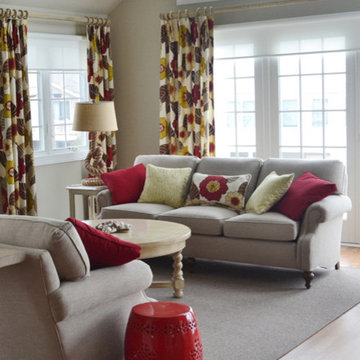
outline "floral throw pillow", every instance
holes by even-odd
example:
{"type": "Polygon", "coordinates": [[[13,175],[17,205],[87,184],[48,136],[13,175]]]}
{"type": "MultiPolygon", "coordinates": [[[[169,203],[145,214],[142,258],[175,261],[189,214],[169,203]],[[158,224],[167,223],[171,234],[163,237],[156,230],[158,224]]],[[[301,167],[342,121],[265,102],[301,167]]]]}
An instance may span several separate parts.
{"type": "Polygon", "coordinates": [[[251,179],[251,174],[230,176],[220,175],[211,175],[199,173],[194,173],[188,196],[186,201],[185,206],[194,205],[211,205],[228,207],[236,210],[237,211],[241,211],[244,207],[245,199],[245,191],[247,186],[251,179]]]}

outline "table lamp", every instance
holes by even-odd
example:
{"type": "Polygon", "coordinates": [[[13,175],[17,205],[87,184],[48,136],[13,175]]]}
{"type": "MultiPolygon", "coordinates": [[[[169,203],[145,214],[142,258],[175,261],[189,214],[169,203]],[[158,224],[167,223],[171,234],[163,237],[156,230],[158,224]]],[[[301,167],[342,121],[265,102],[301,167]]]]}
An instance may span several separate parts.
{"type": "Polygon", "coordinates": [[[92,178],[82,179],[82,185],[89,186],[95,186],[104,184],[101,178],[101,174],[107,172],[106,164],[103,160],[103,150],[101,145],[96,144],[96,132],[101,132],[114,131],[118,130],[114,105],[114,103],[110,101],[105,101],[103,102],[84,102],[76,103],[75,106],[73,125],[72,129],[75,131],[87,131],[92,133],[89,152],[85,160],[85,167],[91,176],[94,176],[92,178]]]}

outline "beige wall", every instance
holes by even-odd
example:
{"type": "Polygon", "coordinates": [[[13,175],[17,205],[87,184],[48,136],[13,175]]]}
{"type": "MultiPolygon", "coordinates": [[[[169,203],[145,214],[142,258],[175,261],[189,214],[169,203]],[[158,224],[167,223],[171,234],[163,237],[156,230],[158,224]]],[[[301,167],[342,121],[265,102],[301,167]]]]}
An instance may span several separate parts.
{"type": "Polygon", "coordinates": [[[159,70],[160,26],[159,13],[166,12],[176,9],[176,0],[124,0],[111,15],[112,52],[115,75],[115,101],[119,127],[118,136],[118,167],[122,168],[132,165],[134,158],[137,154],[159,153],[159,70]]]}

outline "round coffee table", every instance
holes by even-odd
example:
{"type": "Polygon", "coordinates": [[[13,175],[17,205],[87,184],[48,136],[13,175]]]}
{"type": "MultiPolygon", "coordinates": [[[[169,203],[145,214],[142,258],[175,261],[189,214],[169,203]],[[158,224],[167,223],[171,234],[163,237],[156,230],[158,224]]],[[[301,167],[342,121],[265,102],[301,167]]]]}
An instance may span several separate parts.
{"type": "Polygon", "coordinates": [[[123,240],[138,244],[141,248],[141,252],[140,259],[147,259],[167,255],[172,255],[173,261],[173,275],[171,281],[156,281],[152,283],[151,287],[160,288],[169,287],[173,287],[174,291],[174,297],[179,298],[183,296],[183,290],[185,284],[182,269],[182,251],[186,244],[186,240],[191,236],[191,232],[190,228],[184,225],[172,222],[146,219],[131,219],[126,218],[122,219],[108,219],[86,220],[84,222],[89,225],[95,227],[97,224],[111,220],[122,221],[132,226],[128,232],[114,233],[111,234],[123,240]]]}

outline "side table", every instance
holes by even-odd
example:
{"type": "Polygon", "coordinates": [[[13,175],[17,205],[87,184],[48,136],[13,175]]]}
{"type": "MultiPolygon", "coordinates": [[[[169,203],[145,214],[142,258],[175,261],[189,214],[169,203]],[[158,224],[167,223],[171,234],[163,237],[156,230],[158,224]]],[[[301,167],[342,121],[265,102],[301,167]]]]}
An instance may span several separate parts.
{"type": "Polygon", "coordinates": [[[97,186],[85,186],[80,184],[76,185],[70,185],[66,187],[69,193],[70,218],[71,217],[75,218],[75,195],[82,195],[87,202],[87,207],[83,210],[85,211],[84,215],[85,219],[95,219],[96,215],[96,195],[101,191],[107,188],[105,185],[97,186]]]}

